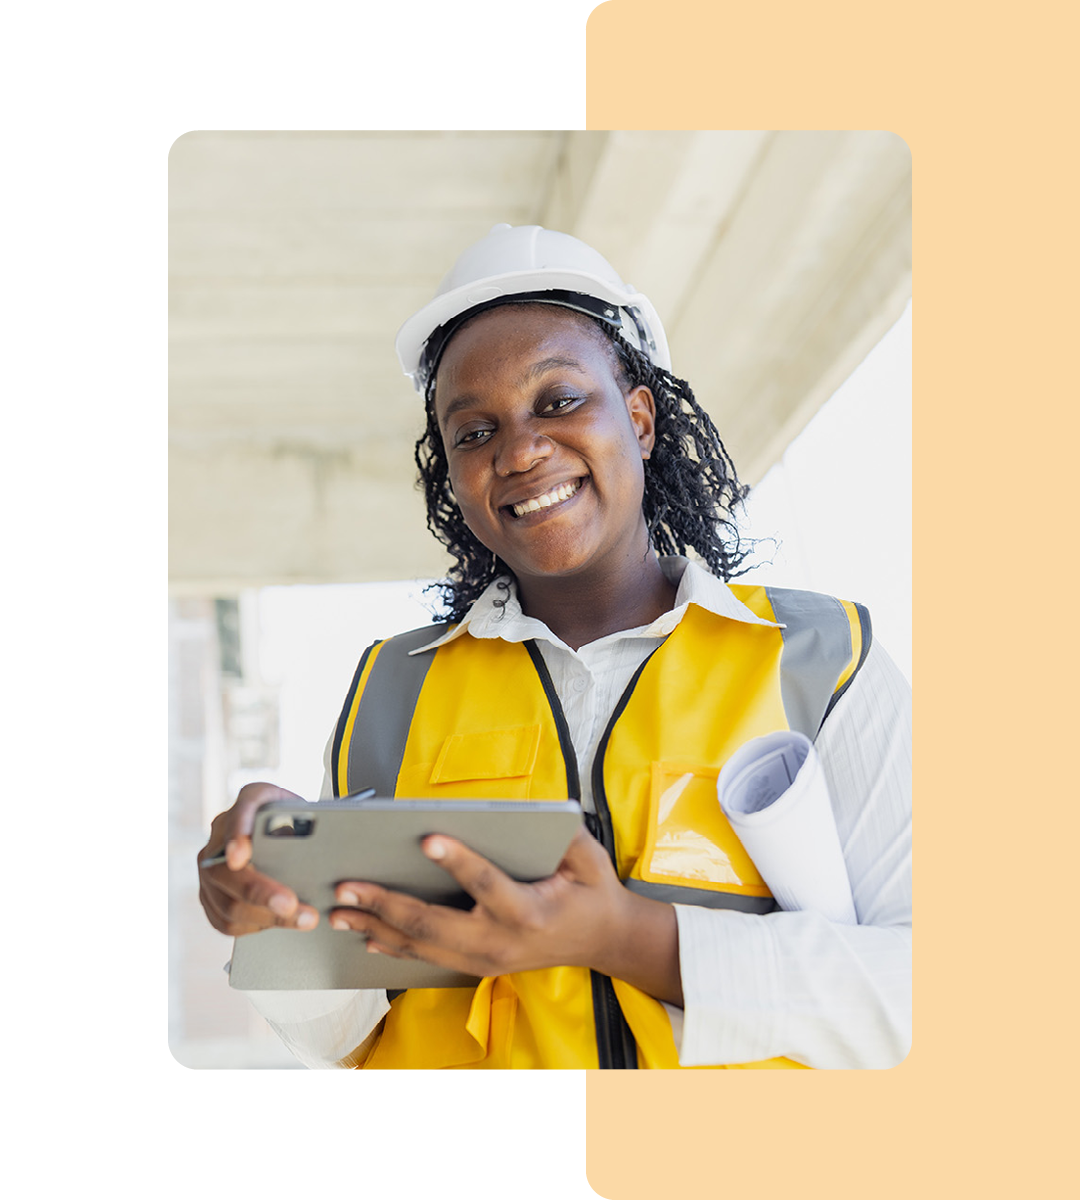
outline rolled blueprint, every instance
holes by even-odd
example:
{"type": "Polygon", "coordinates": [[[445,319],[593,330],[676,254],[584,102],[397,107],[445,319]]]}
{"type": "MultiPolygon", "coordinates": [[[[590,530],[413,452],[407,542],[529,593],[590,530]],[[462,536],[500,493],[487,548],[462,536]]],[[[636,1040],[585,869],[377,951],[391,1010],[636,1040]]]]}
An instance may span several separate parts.
{"type": "Polygon", "coordinates": [[[822,766],[810,740],[801,733],[786,731],[755,738],[742,746],[722,768],[716,785],[721,808],[782,910],[791,911],[815,910],[838,923],[857,924],[851,891],[822,766]]]}

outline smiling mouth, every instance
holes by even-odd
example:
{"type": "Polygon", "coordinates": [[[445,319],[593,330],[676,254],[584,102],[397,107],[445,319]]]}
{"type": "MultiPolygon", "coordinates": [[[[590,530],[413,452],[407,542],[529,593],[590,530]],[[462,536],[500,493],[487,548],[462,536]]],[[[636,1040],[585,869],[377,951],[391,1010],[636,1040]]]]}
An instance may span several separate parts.
{"type": "Polygon", "coordinates": [[[577,493],[584,482],[583,477],[560,484],[543,494],[506,507],[515,519],[537,511],[558,505],[569,499],[577,493]]]}

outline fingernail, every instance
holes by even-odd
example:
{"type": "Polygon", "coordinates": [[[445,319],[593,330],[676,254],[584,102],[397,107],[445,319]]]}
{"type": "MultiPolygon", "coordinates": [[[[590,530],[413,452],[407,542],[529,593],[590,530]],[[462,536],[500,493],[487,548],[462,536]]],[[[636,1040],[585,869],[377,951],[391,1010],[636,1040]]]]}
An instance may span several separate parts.
{"type": "Polygon", "coordinates": [[[336,930],[346,930],[350,929],[348,922],[343,918],[339,916],[331,917],[330,923],[331,927],[336,930]]]}
{"type": "Polygon", "coordinates": [[[446,852],[445,844],[438,840],[426,842],[424,848],[426,854],[430,859],[439,860],[444,859],[446,852]]]}
{"type": "Polygon", "coordinates": [[[238,850],[235,840],[231,840],[226,844],[224,852],[227,864],[231,866],[232,860],[236,857],[238,850]]]}
{"type": "Polygon", "coordinates": [[[268,902],[268,907],[277,915],[283,917],[290,915],[296,905],[285,895],[281,893],[275,893],[268,902]]]}
{"type": "Polygon", "coordinates": [[[369,942],[366,947],[367,953],[372,954],[381,954],[382,952],[378,947],[373,944],[369,942]]]}
{"type": "Polygon", "coordinates": [[[301,929],[309,929],[314,927],[317,923],[318,917],[316,913],[310,910],[304,910],[297,916],[297,927],[301,929]]]}
{"type": "Polygon", "coordinates": [[[357,906],[359,903],[359,899],[355,892],[346,889],[339,892],[338,897],[339,902],[343,904],[357,906]]]}

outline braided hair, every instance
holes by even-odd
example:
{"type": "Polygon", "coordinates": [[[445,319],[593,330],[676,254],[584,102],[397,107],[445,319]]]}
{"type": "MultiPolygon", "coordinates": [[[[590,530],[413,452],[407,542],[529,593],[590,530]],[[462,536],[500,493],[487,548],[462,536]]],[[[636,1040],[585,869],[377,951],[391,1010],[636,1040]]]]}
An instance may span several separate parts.
{"type": "MultiPolygon", "coordinates": [[[[651,392],[656,404],[655,443],[645,464],[643,510],[653,547],[660,555],[683,554],[693,548],[715,574],[726,581],[750,568],[743,565],[753,548],[742,539],[733,515],[750,489],[739,482],[732,462],[709,415],[700,407],[689,384],[659,367],[594,317],[579,316],[600,331],[615,360],[616,374],[627,391],[644,384],[651,392]]],[[[444,611],[439,619],[458,622],[495,577],[511,573],[508,567],[479,541],[465,523],[450,486],[449,466],[435,412],[435,372],[425,388],[426,427],[415,446],[415,460],[419,471],[418,486],[425,493],[428,527],[455,560],[446,579],[430,587],[441,597],[444,611]]]]}

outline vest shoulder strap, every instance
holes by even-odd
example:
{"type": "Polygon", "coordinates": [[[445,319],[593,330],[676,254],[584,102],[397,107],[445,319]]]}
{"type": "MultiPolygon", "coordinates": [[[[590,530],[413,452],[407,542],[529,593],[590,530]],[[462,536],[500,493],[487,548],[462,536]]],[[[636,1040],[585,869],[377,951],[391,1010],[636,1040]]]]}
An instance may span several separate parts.
{"type": "Polygon", "coordinates": [[[836,703],[851,684],[866,658],[872,639],[872,629],[868,611],[864,605],[809,591],[767,587],[766,592],[777,621],[782,623],[781,694],[789,726],[813,740],[836,703]]]}
{"type": "Polygon", "coordinates": [[[356,670],[335,731],[331,773],[335,798],[372,786],[380,797],[393,797],[396,782],[417,700],[435,653],[413,654],[409,653],[441,637],[452,626],[444,623],[424,627],[375,643],[365,651],[356,670]]]}
{"type": "MultiPolygon", "coordinates": [[[[335,797],[373,786],[379,796],[393,796],[416,704],[435,653],[409,653],[441,637],[451,626],[445,623],[427,626],[375,643],[366,650],[357,667],[335,731],[331,773],[335,797]]],[[[869,614],[863,605],[808,591],[767,587],[765,591],[775,619],[782,624],[781,693],[788,725],[813,739],[835,704],[850,685],[866,657],[872,636],[869,614]]]]}

